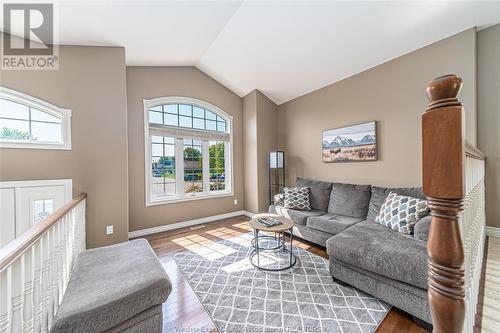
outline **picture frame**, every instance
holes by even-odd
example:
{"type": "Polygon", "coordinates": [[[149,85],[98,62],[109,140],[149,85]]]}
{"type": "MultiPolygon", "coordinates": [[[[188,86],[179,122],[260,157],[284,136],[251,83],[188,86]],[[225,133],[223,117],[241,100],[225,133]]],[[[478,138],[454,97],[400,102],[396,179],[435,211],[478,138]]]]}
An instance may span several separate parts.
{"type": "Polygon", "coordinates": [[[355,162],[378,161],[377,130],[377,121],[373,121],[357,124],[322,131],[322,159],[325,163],[348,162],[355,162]]]}

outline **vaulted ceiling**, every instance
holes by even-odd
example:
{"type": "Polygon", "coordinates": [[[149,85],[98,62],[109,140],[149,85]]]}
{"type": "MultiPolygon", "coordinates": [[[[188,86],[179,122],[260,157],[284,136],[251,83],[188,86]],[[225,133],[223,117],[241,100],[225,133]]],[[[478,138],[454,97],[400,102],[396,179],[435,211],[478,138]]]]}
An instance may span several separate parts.
{"type": "Polygon", "coordinates": [[[59,19],[59,39],[61,44],[86,45],[112,45],[125,47],[127,65],[164,66],[192,65],[197,67],[241,96],[256,88],[279,104],[350,76],[472,27],[483,27],[500,22],[500,1],[461,1],[455,2],[443,1],[387,2],[329,1],[213,1],[191,2],[151,1],[62,1],[58,3],[59,19]]]}

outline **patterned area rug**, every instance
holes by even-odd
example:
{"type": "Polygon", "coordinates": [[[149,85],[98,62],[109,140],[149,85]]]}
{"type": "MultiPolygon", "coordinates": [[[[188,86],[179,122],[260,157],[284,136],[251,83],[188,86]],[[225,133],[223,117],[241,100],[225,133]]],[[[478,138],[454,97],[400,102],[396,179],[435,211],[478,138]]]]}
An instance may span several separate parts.
{"type": "MultiPolygon", "coordinates": [[[[255,268],[249,263],[248,255],[253,249],[250,243],[253,234],[249,233],[221,241],[190,247],[190,250],[177,254],[174,258],[178,266],[218,328],[222,333],[253,332],[374,332],[389,311],[390,305],[352,287],[340,285],[334,282],[328,270],[328,262],[323,258],[299,248],[293,248],[298,260],[294,268],[277,273],[266,273],[255,268]]],[[[260,257],[269,268],[289,259],[287,253],[272,252],[260,257]]]]}

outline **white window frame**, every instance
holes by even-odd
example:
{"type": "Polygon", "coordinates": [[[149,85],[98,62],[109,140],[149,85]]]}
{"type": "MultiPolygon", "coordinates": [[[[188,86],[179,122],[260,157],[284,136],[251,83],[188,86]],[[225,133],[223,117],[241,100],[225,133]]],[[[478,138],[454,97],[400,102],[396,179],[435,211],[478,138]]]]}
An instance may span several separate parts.
{"type": "Polygon", "coordinates": [[[15,90],[10,89],[0,86],[0,98],[24,105],[41,111],[61,119],[61,130],[62,142],[58,143],[40,142],[32,140],[10,140],[0,138],[0,147],[5,148],[17,148],[42,149],[71,150],[71,110],[58,107],[42,100],[15,90]]]}
{"type": "MultiPolygon", "coordinates": [[[[145,153],[145,205],[150,206],[195,200],[234,196],[233,157],[233,117],[214,105],[205,101],[189,97],[177,96],[169,96],[143,100],[144,108],[144,131],[145,153]],[[225,179],[226,189],[219,191],[209,191],[209,181],[207,181],[209,170],[204,168],[209,164],[209,145],[208,141],[202,141],[203,181],[204,187],[203,192],[195,193],[178,193],[172,196],[157,198],[151,198],[151,192],[152,176],[151,167],[152,163],[151,150],[151,143],[149,115],[149,108],[164,104],[186,104],[200,107],[214,113],[226,121],[226,131],[229,135],[229,142],[225,142],[224,152],[225,162],[225,179]]],[[[177,156],[183,156],[183,141],[175,137],[175,149],[176,163],[175,167],[176,175],[176,192],[184,187],[184,166],[182,158],[177,158],[177,156]]],[[[181,130],[185,128],[179,127],[181,130]]],[[[155,123],[154,126],[159,126],[155,123]]]]}

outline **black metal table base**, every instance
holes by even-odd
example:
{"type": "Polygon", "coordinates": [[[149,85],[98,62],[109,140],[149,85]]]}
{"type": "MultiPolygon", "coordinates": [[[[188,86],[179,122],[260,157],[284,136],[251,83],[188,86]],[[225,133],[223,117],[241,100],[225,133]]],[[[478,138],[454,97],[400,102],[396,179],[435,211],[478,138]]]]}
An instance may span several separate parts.
{"type": "Polygon", "coordinates": [[[259,230],[254,229],[254,237],[251,242],[254,249],[249,255],[249,260],[252,265],[260,270],[273,272],[286,270],[292,268],[296,263],[297,259],[293,251],[293,231],[292,229],[282,232],[275,233],[275,236],[267,235],[259,236],[259,230]],[[280,266],[277,268],[272,268],[264,267],[260,265],[260,252],[271,252],[274,251],[282,251],[289,254],[289,259],[288,264],[282,267],[280,266]],[[277,241],[277,245],[273,247],[260,247],[259,240],[264,238],[269,238],[277,241]],[[289,248],[288,249],[285,243],[285,235],[286,231],[290,236],[289,248]],[[253,262],[256,256],[257,263],[253,262]],[[276,239],[276,233],[279,236],[276,239]]]}

